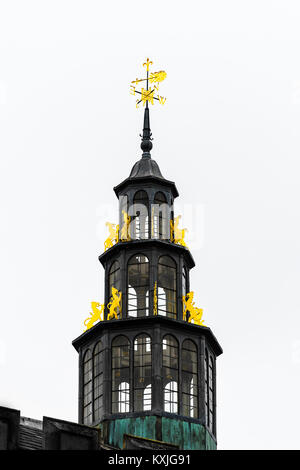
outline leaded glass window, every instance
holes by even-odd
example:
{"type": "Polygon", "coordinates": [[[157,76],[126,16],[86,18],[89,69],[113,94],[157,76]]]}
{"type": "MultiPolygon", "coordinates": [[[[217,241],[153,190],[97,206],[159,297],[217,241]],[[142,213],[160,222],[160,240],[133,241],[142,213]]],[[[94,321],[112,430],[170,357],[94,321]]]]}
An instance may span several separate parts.
{"type": "Polygon", "coordinates": [[[101,341],[99,341],[96,346],[93,353],[93,389],[94,397],[93,395],[94,413],[94,421],[99,420],[103,412],[103,356],[104,352],[103,350],[101,341]]]}
{"type": "Polygon", "coordinates": [[[181,368],[182,394],[182,415],[197,418],[198,416],[198,367],[197,348],[195,344],[190,340],[185,340],[182,345],[181,368]]]}
{"type": "Polygon", "coordinates": [[[114,287],[118,290],[121,290],[121,277],[120,266],[118,261],[114,261],[110,269],[109,274],[109,293],[111,296],[111,288],[114,287]]]}
{"type": "Polygon", "coordinates": [[[130,395],[129,397],[130,389],[130,344],[128,339],[124,335],[116,337],[112,342],[112,412],[117,413],[128,412],[130,408],[130,395]]]}
{"type": "Polygon", "coordinates": [[[172,413],[178,413],[178,342],[172,335],[168,335],[163,338],[163,375],[164,397],[164,411],[172,413]]]}
{"type": "Polygon", "coordinates": [[[141,317],[149,315],[149,261],[147,257],[142,254],[138,254],[131,257],[128,263],[128,316],[135,317],[141,317]]]}
{"type": "Polygon", "coordinates": [[[141,190],[135,193],[134,200],[134,205],[133,224],[135,228],[135,239],[139,240],[140,239],[149,239],[149,203],[148,196],[146,192],[141,190]]]}
{"type": "Polygon", "coordinates": [[[85,424],[91,424],[93,420],[93,409],[92,405],[93,397],[93,392],[92,388],[93,384],[92,356],[91,351],[88,349],[85,354],[83,360],[83,419],[85,424]]]}
{"type": "Polygon", "coordinates": [[[160,256],[158,264],[158,314],[161,315],[176,319],[176,263],[171,257],[167,256],[160,256]]]}
{"type": "Polygon", "coordinates": [[[152,223],[152,238],[159,239],[170,239],[170,226],[169,207],[165,195],[161,192],[157,192],[154,199],[154,203],[152,206],[152,211],[151,215],[152,223]]]}
{"type": "Polygon", "coordinates": [[[134,342],[134,368],[133,372],[134,376],[134,411],[138,411],[151,410],[151,339],[148,335],[142,334],[137,337],[134,342]]]}
{"type": "Polygon", "coordinates": [[[214,377],[215,373],[214,369],[215,365],[214,364],[214,360],[211,354],[210,355],[206,348],[205,355],[205,399],[206,421],[207,427],[215,434],[215,421],[214,398],[214,389],[215,385],[214,382],[215,378],[214,377]]]}

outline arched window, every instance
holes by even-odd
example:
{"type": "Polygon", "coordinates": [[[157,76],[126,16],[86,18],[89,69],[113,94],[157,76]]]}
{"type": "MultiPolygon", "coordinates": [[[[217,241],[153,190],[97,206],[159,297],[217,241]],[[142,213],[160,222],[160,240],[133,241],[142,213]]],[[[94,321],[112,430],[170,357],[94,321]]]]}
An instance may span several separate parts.
{"type": "Polygon", "coordinates": [[[152,208],[152,212],[151,216],[152,222],[152,238],[159,239],[170,239],[170,226],[169,207],[165,195],[161,192],[157,192],[155,195],[154,202],[152,208]]]}
{"type": "Polygon", "coordinates": [[[207,348],[205,351],[205,399],[206,419],[206,423],[208,428],[215,434],[215,425],[214,402],[214,361],[213,357],[209,354],[207,348]]]}
{"type": "Polygon", "coordinates": [[[134,344],[134,411],[142,411],[151,409],[151,338],[145,334],[141,334],[135,339],[134,344]]]}
{"type": "Polygon", "coordinates": [[[133,200],[134,206],[134,212],[133,216],[135,231],[135,239],[149,239],[149,201],[148,196],[146,192],[142,190],[136,192],[133,200]]]}
{"type": "Polygon", "coordinates": [[[178,413],[178,343],[176,339],[170,335],[164,337],[162,346],[163,352],[163,376],[164,398],[164,411],[172,413],[178,413]]]}
{"type": "MultiPolygon", "coordinates": [[[[112,287],[116,288],[119,292],[121,289],[121,273],[120,266],[118,261],[114,261],[109,271],[108,281],[109,287],[109,298],[111,297],[112,293],[112,287]]],[[[117,311],[118,317],[119,318],[121,317],[120,310],[119,306],[116,311],[117,311]]]]}
{"type": "Polygon", "coordinates": [[[181,368],[182,374],[181,378],[182,386],[182,415],[197,418],[198,416],[198,371],[197,348],[195,344],[190,340],[184,340],[182,347],[181,368]]]}
{"type": "Polygon", "coordinates": [[[94,349],[93,356],[93,389],[94,417],[94,421],[99,420],[102,415],[103,411],[103,355],[104,353],[101,341],[99,341],[96,345],[94,349]]]}
{"type": "Polygon", "coordinates": [[[92,405],[93,397],[92,398],[93,392],[92,387],[93,383],[92,356],[91,351],[87,350],[84,356],[83,361],[83,418],[84,424],[91,424],[93,420],[93,409],[92,405]]]}
{"type": "Polygon", "coordinates": [[[158,264],[158,314],[161,315],[176,319],[176,264],[171,257],[167,256],[160,256],[158,264]]]}
{"type": "Polygon", "coordinates": [[[135,317],[141,317],[149,315],[149,261],[147,257],[142,254],[138,254],[131,257],[128,263],[128,316],[135,317]]]}
{"type": "Polygon", "coordinates": [[[129,397],[130,387],[130,344],[128,339],[124,335],[116,337],[112,342],[112,413],[128,412],[130,408],[130,401],[129,397]]]}

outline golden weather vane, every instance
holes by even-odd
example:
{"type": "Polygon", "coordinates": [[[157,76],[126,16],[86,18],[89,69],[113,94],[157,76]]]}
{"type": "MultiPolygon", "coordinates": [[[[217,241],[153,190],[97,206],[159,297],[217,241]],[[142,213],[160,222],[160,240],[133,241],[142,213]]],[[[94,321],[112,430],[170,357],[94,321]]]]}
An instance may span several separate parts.
{"type": "Polygon", "coordinates": [[[131,82],[131,94],[135,95],[136,94],[140,95],[140,97],[136,102],[136,106],[137,108],[141,102],[144,106],[148,107],[148,101],[153,105],[156,99],[160,104],[164,104],[167,99],[159,94],[159,84],[165,79],[167,75],[165,71],[151,72],[149,70],[151,65],[154,63],[147,58],[146,62],[142,65],[146,68],[146,78],[137,78],[131,82]],[[136,87],[142,82],[146,82],[146,88],[141,87],[141,90],[137,90],[136,87]],[[153,89],[151,86],[153,83],[153,89]],[[150,87],[148,86],[150,82],[150,87]]]}

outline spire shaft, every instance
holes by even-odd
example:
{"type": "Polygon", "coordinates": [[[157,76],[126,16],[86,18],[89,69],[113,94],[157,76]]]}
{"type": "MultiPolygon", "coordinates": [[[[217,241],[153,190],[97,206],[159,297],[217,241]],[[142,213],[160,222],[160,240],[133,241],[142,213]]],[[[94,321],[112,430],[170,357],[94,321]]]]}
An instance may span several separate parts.
{"type": "Polygon", "coordinates": [[[142,140],[141,144],[141,148],[143,151],[142,157],[145,158],[151,158],[150,152],[153,146],[151,141],[152,139],[152,135],[150,127],[150,120],[148,104],[147,102],[146,105],[144,112],[144,122],[142,140]]]}

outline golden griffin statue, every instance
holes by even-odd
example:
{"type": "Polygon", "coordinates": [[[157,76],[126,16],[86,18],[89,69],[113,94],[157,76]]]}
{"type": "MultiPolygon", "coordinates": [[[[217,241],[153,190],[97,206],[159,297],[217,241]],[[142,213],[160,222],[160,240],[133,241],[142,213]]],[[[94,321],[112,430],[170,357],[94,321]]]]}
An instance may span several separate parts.
{"type": "Polygon", "coordinates": [[[205,326],[204,324],[204,320],[202,320],[203,310],[194,306],[193,298],[194,296],[194,292],[189,292],[184,296],[182,297],[183,303],[183,320],[190,322],[194,321],[193,322],[198,325],[205,326]],[[188,320],[187,318],[187,312],[189,312],[188,320]]]}
{"type": "Polygon", "coordinates": [[[89,312],[91,316],[87,318],[84,322],[85,327],[86,325],[86,329],[85,331],[89,329],[93,326],[96,321],[103,321],[103,317],[104,309],[105,305],[97,302],[91,302],[92,311],[93,313],[89,312]],[[100,310],[98,309],[100,306],[100,310]]]}
{"type": "Polygon", "coordinates": [[[107,306],[107,307],[109,311],[107,316],[107,320],[112,320],[110,319],[115,318],[117,320],[119,319],[117,310],[119,309],[120,319],[122,315],[121,302],[122,296],[122,292],[119,292],[116,288],[112,287],[112,295],[110,301],[107,306]]]}
{"type": "Polygon", "coordinates": [[[106,222],[106,225],[109,229],[109,235],[107,239],[106,239],[104,243],[104,247],[105,251],[113,246],[114,243],[118,243],[119,239],[119,225],[113,224],[109,222],[106,222]]]}
{"type": "Polygon", "coordinates": [[[181,245],[186,247],[186,244],[184,240],[185,234],[188,230],[186,228],[180,229],[178,227],[181,216],[181,214],[174,219],[174,223],[171,219],[170,222],[170,234],[171,242],[181,245]]]}

